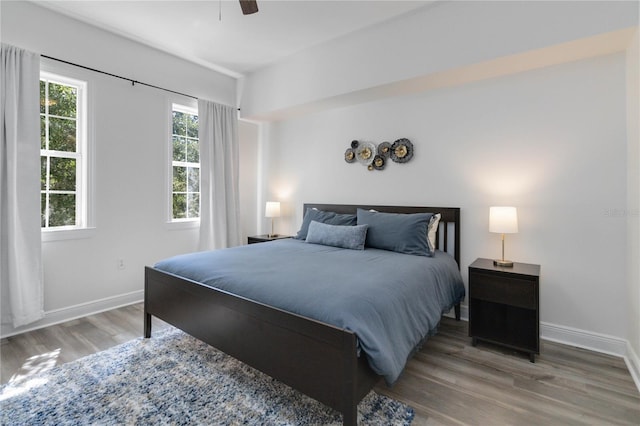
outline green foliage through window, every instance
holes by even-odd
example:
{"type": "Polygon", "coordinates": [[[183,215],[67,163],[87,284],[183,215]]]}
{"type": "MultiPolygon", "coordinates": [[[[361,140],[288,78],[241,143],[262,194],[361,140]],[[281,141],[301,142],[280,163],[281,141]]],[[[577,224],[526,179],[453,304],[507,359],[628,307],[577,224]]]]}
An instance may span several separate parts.
{"type": "Polygon", "coordinates": [[[200,169],[198,127],[198,115],[187,111],[174,105],[172,113],[172,219],[190,219],[200,217],[200,169]]]}
{"type": "Polygon", "coordinates": [[[73,85],[69,85],[53,81],[45,77],[40,80],[41,164],[41,227],[46,228],[65,226],[78,226],[77,210],[79,173],[81,156],[78,147],[78,120],[79,88],[73,85]]]}

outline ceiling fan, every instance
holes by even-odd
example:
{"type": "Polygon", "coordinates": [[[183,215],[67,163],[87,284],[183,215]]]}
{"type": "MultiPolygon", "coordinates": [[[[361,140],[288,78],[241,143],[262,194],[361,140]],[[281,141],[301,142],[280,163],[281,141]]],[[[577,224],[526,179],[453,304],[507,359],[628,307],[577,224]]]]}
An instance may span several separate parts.
{"type": "Polygon", "coordinates": [[[242,10],[242,14],[247,15],[252,14],[258,12],[258,8],[257,1],[255,0],[239,0],[242,10]]]}

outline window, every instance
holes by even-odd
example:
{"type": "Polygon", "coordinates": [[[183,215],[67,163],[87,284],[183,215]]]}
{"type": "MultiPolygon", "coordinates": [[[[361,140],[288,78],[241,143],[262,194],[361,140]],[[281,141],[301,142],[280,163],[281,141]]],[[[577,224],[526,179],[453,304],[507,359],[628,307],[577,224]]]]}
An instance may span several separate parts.
{"type": "Polygon", "coordinates": [[[41,229],[68,229],[83,228],[87,226],[86,161],[86,82],[75,80],[41,71],[40,86],[41,156],[41,229]]]}
{"type": "Polygon", "coordinates": [[[179,105],[173,104],[172,109],[172,176],[171,189],[172,199],[171,217],[173,221],[192,220],[199,218],[200,206],[200,167],[197,110],[179,105]]]}

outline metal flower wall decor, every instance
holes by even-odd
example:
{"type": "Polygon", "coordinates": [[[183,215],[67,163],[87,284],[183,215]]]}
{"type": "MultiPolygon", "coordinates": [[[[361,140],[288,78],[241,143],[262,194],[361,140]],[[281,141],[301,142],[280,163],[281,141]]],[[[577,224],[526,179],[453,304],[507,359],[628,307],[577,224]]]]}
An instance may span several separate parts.
{"type": "Polygon", "coordinates": [[[370,171],[384,169],[389,158],[395,163],[406,163],[413,157],[414,151],[413,145],[409,139],[401,138],[392,143],[388,142],[383,142],[376,146],[373,142],[362,142],[357,140],[353,140],[350,147],[345,151],[344,158],[347,163],[351,163],[358,162],[366,167],[370,171]]]}

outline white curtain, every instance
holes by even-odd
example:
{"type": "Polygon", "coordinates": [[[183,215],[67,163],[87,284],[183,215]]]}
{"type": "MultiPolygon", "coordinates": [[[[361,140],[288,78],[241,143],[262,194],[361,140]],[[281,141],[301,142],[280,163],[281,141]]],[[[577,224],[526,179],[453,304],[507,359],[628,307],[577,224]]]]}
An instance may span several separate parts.
{"type": "Polygon", "coordinates": [[[0,291],[3,323],[12,323],[16,328],[44,317],[41,242],[40,189],[40,154],[39,77],[40,55],[5,44],[1,44],[0,92],[0,291]]]}
{"type": "Polygon", "coordinates": [[[198,104],[199,127],[201,195],[200,222],[200,250],[209,250],[230,247],[239,245],[241,241],[239,219],[239,158],[237,113],[235,108],[199,99],[198,104]]]}

